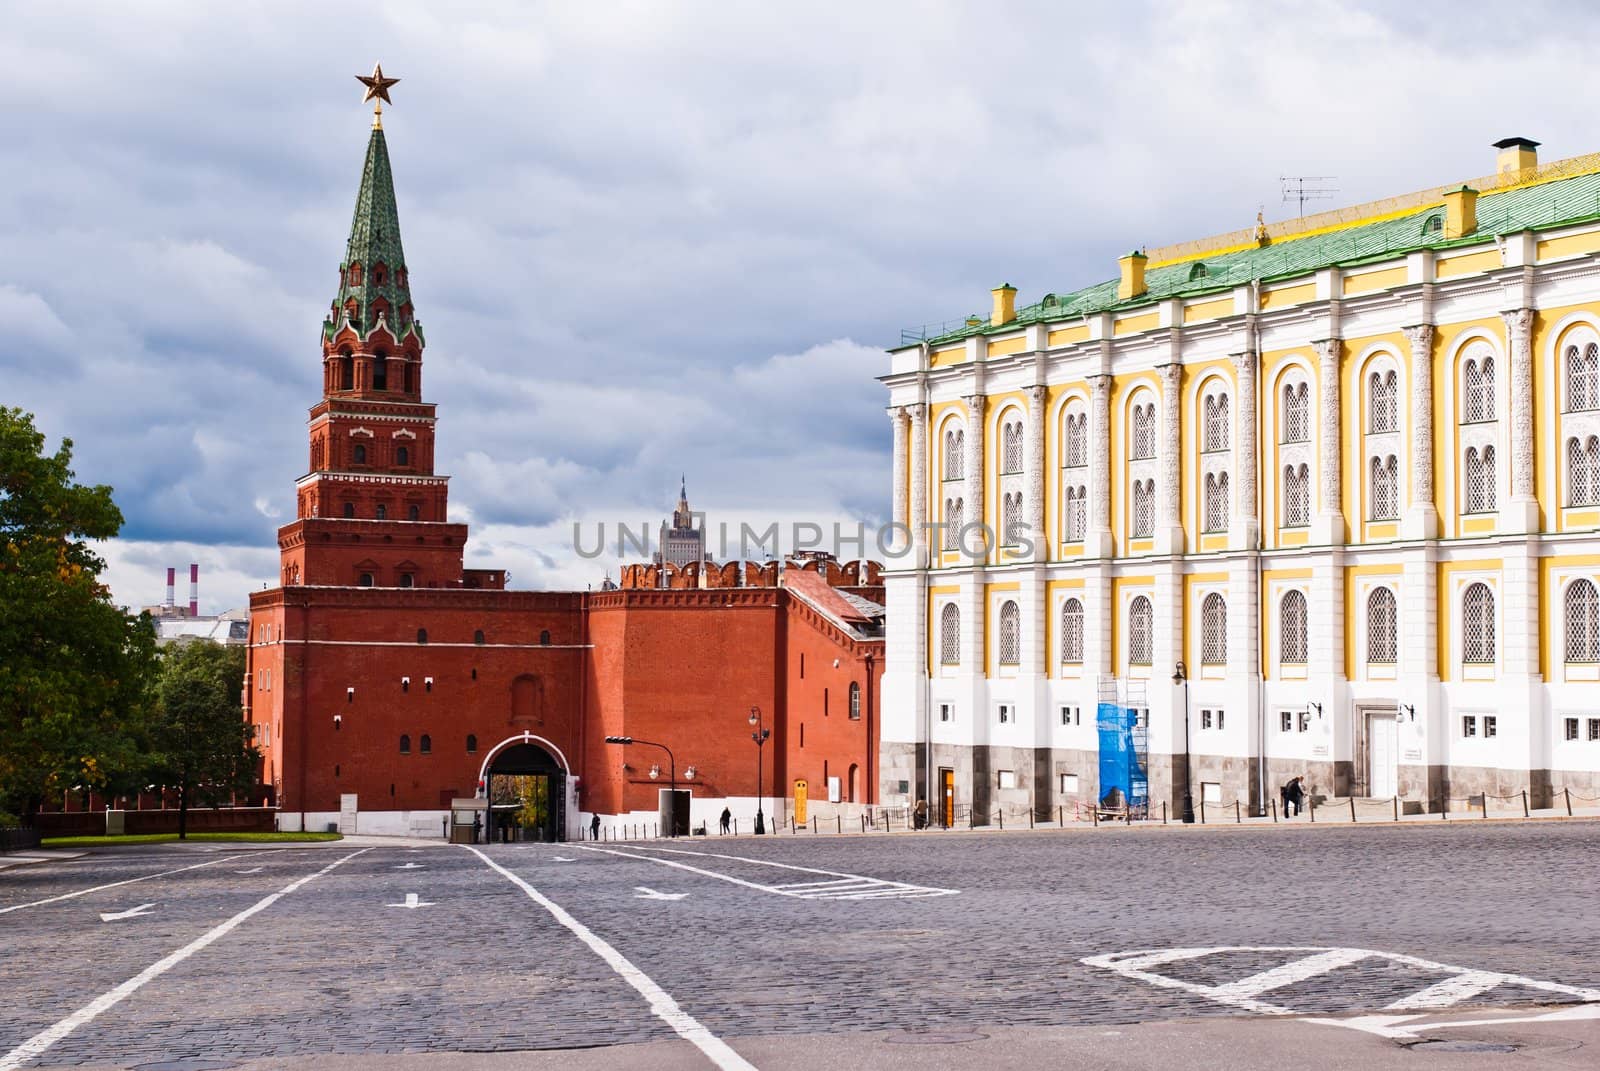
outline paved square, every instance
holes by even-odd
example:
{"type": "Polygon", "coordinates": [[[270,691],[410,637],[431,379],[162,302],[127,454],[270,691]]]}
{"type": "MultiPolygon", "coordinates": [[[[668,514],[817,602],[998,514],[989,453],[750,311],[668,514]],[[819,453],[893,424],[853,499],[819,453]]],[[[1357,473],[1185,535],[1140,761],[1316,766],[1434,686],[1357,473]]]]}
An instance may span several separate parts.
{"type": "Polygon", "coordinates": [[[701,839],[633,844],[416,847],[366,840],[316,846],[143,848],[12,870],[0,875],[0,969],[11,997],[0,1010],[0,1067],[234,1068],[256,1061],[379,1054],[508,1053],[671,1041],[696,1046],[686,1066],[759,1066],[747,1055],[773,1039],[915,1033],[964,1040],[996,1029],[1101,1025],[1236,1016],[1373,1016],[1376,1032],[1396,1032],[1421,1012],[1600,1001],[1600,823],[1575,822],[1338,828],[1134,829],[701,839]]]}

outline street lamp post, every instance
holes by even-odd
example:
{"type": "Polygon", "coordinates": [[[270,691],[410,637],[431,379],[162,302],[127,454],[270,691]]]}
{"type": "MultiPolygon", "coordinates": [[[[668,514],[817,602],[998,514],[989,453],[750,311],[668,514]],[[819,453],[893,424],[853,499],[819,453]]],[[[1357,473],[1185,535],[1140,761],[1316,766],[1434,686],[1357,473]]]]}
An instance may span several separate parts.
{"type": "Polygon", "coordinates": [[[667,753],[669,760],[669,785],[672,792],[673,805],[670,837],[678,835],[675,759],[670,748],[663,744],[627,736],[607,736],[604,741],[608,744],[625,746],[635,744],[659,748],[667,753]]]}
{"type": "Polygon", "coordinates": [[[1190,738],[1189,695],[1188,681],[1185,663],[1180,660],[1176,665],[1172,678],[1174,685],[1182,684],[1184,692],[1184,739],[1185,747],[1183,804],[1181,821],[1186,824],[1194,824],[1195,816],[1192,798],[1192,784],[1190,738]]]}
{"type": "Polygon", "coordinates": [[[764,744],[770,735],[770,730],[764,727],[761,709],[757,706],[751,706],[748,723],[756,728],[752,733],[752,737],[757,747],[757,809],[754,831],[758,836],[765,833],[762,792],[763,754],[764,744]]]}

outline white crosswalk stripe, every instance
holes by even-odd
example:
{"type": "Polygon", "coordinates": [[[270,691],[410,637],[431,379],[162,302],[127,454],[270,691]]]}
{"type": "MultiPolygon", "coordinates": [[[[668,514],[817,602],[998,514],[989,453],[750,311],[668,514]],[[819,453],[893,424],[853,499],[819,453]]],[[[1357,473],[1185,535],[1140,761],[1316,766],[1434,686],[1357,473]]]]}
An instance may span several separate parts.
{"type": "Polygon", "coordinates": [[[845,900],[922,899],[956,894],[960,891],[824,870],[743,856],[640,845],[628,845],[626,850],[579,845],[581,850],[649,862],[699,874],[755,890],[797,899],[834,901],[845,900]],[[823,876],[817,880],[777,883],[754,881],[710,868],[716,859],[760,867],[823,876]],[[694,865],[677,858],[663,858],[662,855],[697,858],[703,865],[694,865]]]}

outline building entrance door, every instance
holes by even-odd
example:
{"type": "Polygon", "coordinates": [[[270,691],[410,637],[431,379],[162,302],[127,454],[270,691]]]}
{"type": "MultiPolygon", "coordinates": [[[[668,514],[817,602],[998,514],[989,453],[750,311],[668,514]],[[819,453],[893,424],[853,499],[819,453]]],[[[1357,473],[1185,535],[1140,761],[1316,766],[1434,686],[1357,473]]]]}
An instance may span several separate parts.
{"type": "Polygon", "coordinates": [[[943,828],[949,828],[954,824],[955,802],[955,777],[954,770],[950,768],[940,768],[940,823],[943,828]]]}
{"type": "Polygon", "coordinates": [[[1368,758],[1367,795],[1376,798],[1389,798],[1396,795],[1398,782],[1398,730],[1396,714],[1392,712],[1369,712],[1366,717],[1367,754],[1368,758]]]}
{"type": "Polygon", "coordinates": [[[486,788],[489,805],[485,838],[491,842],[503,840],[536,840],[552,842],[565,839],[566,773],[545,750],[531,743],[519,743],[496,755],[488,771],[486,788]]]}

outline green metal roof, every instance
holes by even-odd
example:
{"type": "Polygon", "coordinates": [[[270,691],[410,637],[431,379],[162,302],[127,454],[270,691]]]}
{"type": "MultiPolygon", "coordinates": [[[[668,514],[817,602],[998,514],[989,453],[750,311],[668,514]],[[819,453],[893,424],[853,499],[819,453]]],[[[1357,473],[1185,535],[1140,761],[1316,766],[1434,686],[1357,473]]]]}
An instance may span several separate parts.
{"type": "Polygon", "coordinates": [[[400,322],[396,313],[410,301],[392,174],[383,129],[374,126],[368,144],[345,257],[340,266],[340,286],[334,302],[332,318],[325,324],[325,333],[330,336],[337,331],[346,303],[353,299],[357,307],[353,325],[363,336],[377,325],[373,302],[380,297],[390,303],[389,329],[399,337],[420,328],[414,321],[400,322]],[[354,263],[362,266],[360,281],[352,284],[348,269],[354,263]],[[382,284],[375,283],[372,268],[380,264],[387,268],[382,284]]]}
{"type": "Polygon", "coordinates": [[[1187,298],[1227,290],[1253,280],[1271,281],[1307,275],[1327,266],[1351,266],[1389,259],[1414,251],[1480,244],[1491,236],[1600,218],[1600,173],[1590,173],[1483,194],[1477,202],[1477,229],[1472,235],[1454,240],[1443,238],[1444,205],[1435,204],[1393,217],[1303,237],[1281,239],[1263,247],[1205,254],[1145,270],[1146,293],[1126,300],[1117,300],[1118,281],[1114,279],[1066,294],[1048,294],[1042,301],[1017,309],[1017,320],[995,327],[987,321],[937,333],[927,341],[938,342],[1014,329],[1031,323],[1062,321],[1111,310],[1136,308],[1171,298],[1187,298]]]}

